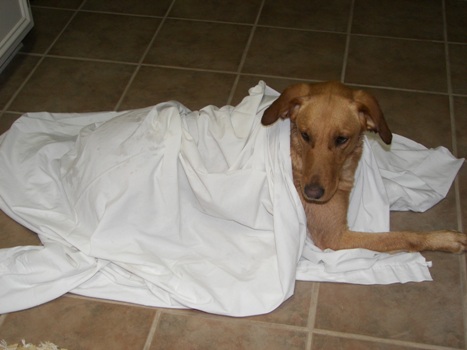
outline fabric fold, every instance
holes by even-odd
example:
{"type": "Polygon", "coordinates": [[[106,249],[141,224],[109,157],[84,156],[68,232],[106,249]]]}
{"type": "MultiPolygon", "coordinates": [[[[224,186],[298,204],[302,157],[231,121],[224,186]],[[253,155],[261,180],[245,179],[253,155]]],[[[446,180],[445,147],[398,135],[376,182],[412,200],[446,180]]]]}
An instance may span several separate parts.
{"type": "Polygon", "coordinates": [[[73,248],[66,247],[58,243],[49,243],[44,246],[36,246],[18,247],[0,250],[0,306],[1,314],[30,308],[52,300],[72,290],[88,280],[105,266],[106,262],[97,260],[87,256],[73,248]]]}

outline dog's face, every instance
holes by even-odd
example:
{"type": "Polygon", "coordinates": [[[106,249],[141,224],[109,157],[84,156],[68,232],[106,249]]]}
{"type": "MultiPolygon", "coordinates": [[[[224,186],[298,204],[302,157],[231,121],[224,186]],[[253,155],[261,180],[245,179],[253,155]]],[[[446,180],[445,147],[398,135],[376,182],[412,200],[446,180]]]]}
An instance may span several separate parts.
{"type": "Polygon", "coordinates": [[[266,125],[271,124],[279,118],[290,118],[292,122],[291,143],[294,166],[294,171],[299,173],[294,175],[300,191],[305,200],[316,202],[326,202],[334,195],[342,182],[353,183],[353,173],[361,153],[361,141],[362,133],[367,130],[378,132],[385,143],[390,143],[392,136],[383,117],[380,107],[374,97],[362,91],[353,90],[337,82],[315,84],[304,84],[294,85],[286,89],[281,95],[265,112],[261,122],[266,125]]]}
{"type": "Polygon", "coordinates": [[[317,95],[313,97],[303,99],[292,117],[296,128],[294,132],[294,145],[298,146],[299,161],[301,162],[301,173],[298,178],[303,196],[307,201],[328,201],[337,190],[341,177],[342,170],[347,161],[361,142],[362,124],[355,107],[340,96],[333,96],[317,95]]]}

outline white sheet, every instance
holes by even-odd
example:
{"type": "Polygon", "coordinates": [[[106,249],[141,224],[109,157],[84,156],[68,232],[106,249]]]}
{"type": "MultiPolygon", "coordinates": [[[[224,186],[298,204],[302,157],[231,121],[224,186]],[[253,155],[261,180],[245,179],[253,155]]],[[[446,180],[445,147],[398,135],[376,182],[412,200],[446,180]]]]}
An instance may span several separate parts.
{"type": "MultiPolygon", "coordinates": [[[[429,263],[419,254],[384,254],[358,249],[335,252],[322,252],[306,239],[305,216],[292,182],[289,152],[289,121],[281,121],[269,127],[260,125],[261,114],[279,94],[260,82],[238,106],[218,108],[210,106],[194,113],[174,101],[139,110],[83,114],[30,113],[20,118],[7,133],[0,137],[0,208],[14,219],[38,233],[44,247],[19,247],[0,250],[0,313],[20,310],[46,302],[70,291],[77,294],[163,307],[194,308],[209,312],[234,316],[254,315],[271,311],[293,294],[295,279],[372,284],[430,280],[429,263]]],[[[389,229],[389,208],[391,204],[398,209],[428,208],[444,197],[462,163],[444,149],[428,150],[401,137],[396,137],[391,152],[383,150],[377,141],[366,139],[363,158],[357,171],[359,175],[351,200],[349,222],[352,228],[377,231],[389,229]],[[444,164],[443,173],[438,175],[432,159],[444,164]]]]}

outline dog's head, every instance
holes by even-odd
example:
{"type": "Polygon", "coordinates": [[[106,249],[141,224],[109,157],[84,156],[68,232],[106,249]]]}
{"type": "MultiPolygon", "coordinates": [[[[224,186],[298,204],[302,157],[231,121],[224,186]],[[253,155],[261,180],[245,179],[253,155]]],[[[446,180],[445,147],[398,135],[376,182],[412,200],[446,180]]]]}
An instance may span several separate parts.
{"type": "Polygon", "coordinates": [[[353,176],[361,151],[361,137],[364,131],[377,132],[386,144],[391,144],[392,135],[387,125],[380,107],[376,99],[370,94],[360,90],[354,90],[338,82],[328,82],[313,84],[299,84],[288,87],[279,97],[264,113],[262,119],[262,125],[269,125],[281,118],[289,118],[292,122],[291,144],[292,148],[292,162],[294,162],[294,170],[300,173],[294,175],[305,200],[316,202],[326,202],[335,194],[339,186],[343,187],[344,182],[349,189],[353,182],[353,176]]]}

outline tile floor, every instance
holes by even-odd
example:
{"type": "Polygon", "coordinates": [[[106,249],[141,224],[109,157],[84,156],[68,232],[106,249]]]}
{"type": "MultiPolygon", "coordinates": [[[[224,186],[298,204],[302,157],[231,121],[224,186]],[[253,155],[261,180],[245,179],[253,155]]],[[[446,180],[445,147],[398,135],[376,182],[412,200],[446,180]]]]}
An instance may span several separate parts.
{"type": "MultiPolygon", "coordinates": [[[[25,41],[23,50],[0,76],[0,132],[6,131],[14,120],[27,111],[77,112],[137,108],[172,99],[180,100],[194,110],[209,104],[221,105],[237,103],[260,78],[278,90],[295,81],[317,81],[335,79],[367,89],[377,96],[394,131],[431,147],[444,145],[460,157],[467,156],[467,16],[467,1],[440,0],[211,0],[30,0],[36,25],[25,41]]],[[[367,286],[297,282],[296,294],[272,314],[242,319],[227,318],[193,311],[157,309],[88,299],[71,295],[29,310],[0,316],[0,337],[14,343],[26,337],[29,342],[49,340],[69,349],[412,349],[466,349],[467,281],[465,256],[429,252],[435,282],[384,286],[367,286]]],[[[467,170],[465,166],[446,199],[426,214],[392,213],[392,228],[426,229],[447,228],[466,230],[467,221],[467,170]]],[[[0,247],[39,244],[35,235],[0,213],[0,247]]]]}

